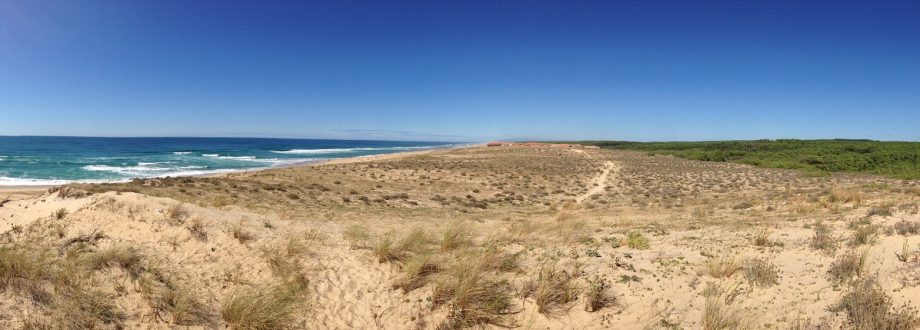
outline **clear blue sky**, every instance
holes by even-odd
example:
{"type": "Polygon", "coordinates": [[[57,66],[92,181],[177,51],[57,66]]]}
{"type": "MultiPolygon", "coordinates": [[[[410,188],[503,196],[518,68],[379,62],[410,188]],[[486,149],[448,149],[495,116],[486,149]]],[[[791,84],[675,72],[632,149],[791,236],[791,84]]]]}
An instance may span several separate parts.
{"type": "Polygon", "coordinates": [[[250,1],[136,1],[0,0],[0,135],[189,136],[251,136],[427,140],[550,139],[693,140],[773,138],[867,138],[887,140],[920,140],[920,4],[916,1],[570,1],[250,1]]]}

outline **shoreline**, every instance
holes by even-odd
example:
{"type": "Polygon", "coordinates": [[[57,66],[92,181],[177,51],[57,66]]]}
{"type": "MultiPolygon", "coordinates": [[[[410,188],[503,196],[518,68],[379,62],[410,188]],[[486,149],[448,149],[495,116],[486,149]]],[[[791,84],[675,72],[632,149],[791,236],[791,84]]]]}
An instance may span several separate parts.
{"type": "MultiPolygon", "coordinates": [[[[481,147],[486,145],[483,143],[444,147],[437,147],[429,149],[419,150],[403,151],[379,154],[317,160],[301,162],[273,167],[260,168],[254,169],[245,169],[222,173],[214,173],[184,176],[176,176],[179,177],[206,177],[210,178],[221,177],[254,173],[271,170],[331,164],[346,164],[362,162],[367,162],[398,158],[424,154],[432,152],[481,147]]],[[[50,188],[80,182],[69,182],[64,184],[50,185],[0,185],[0,192],[5,193],[32,193],[41,191],[45,191],[50,188]]],[[[101,182],[104,183],[122,183],[117,181],[101,182]]],[[[158,177],[149,177],[141,179],[152,179],[158,177]]]]}

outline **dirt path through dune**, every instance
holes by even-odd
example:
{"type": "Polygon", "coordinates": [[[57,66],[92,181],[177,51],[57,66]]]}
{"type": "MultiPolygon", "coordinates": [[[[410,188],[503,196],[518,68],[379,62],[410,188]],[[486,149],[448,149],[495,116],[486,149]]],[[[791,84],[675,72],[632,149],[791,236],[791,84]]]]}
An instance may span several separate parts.
{"type": "Polygon", "coordinates": [[[608,161],[605,162],[603,172],[591,182],[591,186],[588,191],[584,194],[576,198],[576,202],[580,203],[586,199],[596,194],[603,192],[607,185],[606,186],[607,179],[611,171],[615,168],[615,163],[608,161]]]}

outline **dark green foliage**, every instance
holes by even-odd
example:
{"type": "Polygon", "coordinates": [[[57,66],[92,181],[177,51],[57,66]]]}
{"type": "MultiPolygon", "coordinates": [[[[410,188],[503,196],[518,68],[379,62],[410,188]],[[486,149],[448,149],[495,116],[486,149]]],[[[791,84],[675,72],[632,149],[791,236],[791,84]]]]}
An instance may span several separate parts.
{"type": "Polygon", "coordinates": [[[615,141],[587,141],[581,143],[608,148],[645,151],[651,154],[668,154],[683,158],[707,161],[732,162],[747,164],[763,167],[795,169],[804,170],[814,174],[825,174],[831,172],[854,172],[878,174],[903,179],[920,179],[920,142],[893,142],[862,140],[782,140],[728,141],[704,142],[637,142],[615,141]]]}

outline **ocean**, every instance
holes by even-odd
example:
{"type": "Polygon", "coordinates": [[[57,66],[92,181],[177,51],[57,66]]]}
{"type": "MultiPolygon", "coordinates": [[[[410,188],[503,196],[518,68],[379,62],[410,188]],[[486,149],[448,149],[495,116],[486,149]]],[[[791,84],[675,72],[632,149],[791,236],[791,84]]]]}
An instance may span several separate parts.
{"type": "Polygon", "coordinates": [[[91,137],[23,137],[0,136],[0,186],[45,185],[55,185],[73,182],[121,182],[136,178],[202,175],[262,169],[329,159],[361,156],[456,146],[461,143],[298,139],[238,138],[113,138],[91,137]]]}

